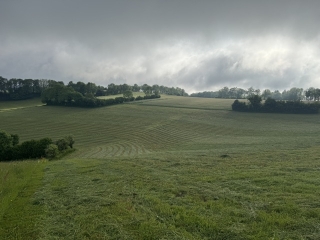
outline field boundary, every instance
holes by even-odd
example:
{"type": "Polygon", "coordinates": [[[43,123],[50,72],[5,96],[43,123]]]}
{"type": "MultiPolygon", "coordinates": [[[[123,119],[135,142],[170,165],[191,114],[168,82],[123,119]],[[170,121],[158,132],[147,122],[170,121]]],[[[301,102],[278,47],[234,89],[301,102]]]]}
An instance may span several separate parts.
{"type": "Polygon", "coordinates": [[[22,107],[18,107],[10,108],[0,109],[0,113],[3,112],[18,110],[23,109],[37,107],[46,106],[46,104],[39,104],[41,105],[30,106],[22,107]]]}
{"type": "MultiPolygon", "coordinates": [[[[230,109],[208,108],[199,108],[193,107],[177,106],[169,106],[163,105],[149,104],[145,104],[145,106],[159,107],[172,108],[179,108],[188,109],[203,110],[207,110],[228,111],[232,111],[232,109],[228,110],[230,109]]],[[[136,103],[134,102],[130,104],[144,105],[143,104],[143,102],[139,103],[136,103]]]]}

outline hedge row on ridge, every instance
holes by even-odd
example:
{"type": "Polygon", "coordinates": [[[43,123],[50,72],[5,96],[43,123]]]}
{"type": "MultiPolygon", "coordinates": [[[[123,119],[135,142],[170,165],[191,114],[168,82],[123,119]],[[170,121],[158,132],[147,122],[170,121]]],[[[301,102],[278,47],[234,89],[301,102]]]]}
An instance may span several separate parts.
{"type": "Polygon", "coordinates": [[[8,161],[26,159],[36,159],[46,157],[50,159],[57,157],[59,153],[61,153],[70,148],[73,148],[74,141],[72,137],[70,136],[60,139],[54,142],[51,138],[43,138],[39,140],[33,140],[26,141],[20,144],[19,143],[19,136],[15,134],[9,134],[4,131],[0,130],[0,161],[8,161]]]}
{"type": "Polygon", "coordinates": [[[43,91],[42,96],[42,102],[48,105],[68,106],[77,107],[86,107],[90,108],[108,106],[118,104],[125,102],[141,100],[146,99],[160,98],[160,95],[155,95],[155,94],[142,97],[141,96],[135,97],[137,98],[131,97],[117,97],[113,99],[100,99],[95,97],[91,94],[84,95],[79,92],[75,91],[73,88],[67,87],[61,84],[56,84],[56,85],[47,89],[43,91]]]}
{"type": "Polygon", "coordinates": [[[245,102],[241,102],[236,99],[232,105],[232,110],[236,111],[247,112],[253,112],[276,113],[280,113],[301,114],[315,114],[319,113],[320,106],[319,102],[305,103],[301,101],[276,101],[275,99],[269,98],[262,105],[261,100],[262,102],[261,96],[255,95],[248,98],[250,103],[248,104],[245,102]]]}

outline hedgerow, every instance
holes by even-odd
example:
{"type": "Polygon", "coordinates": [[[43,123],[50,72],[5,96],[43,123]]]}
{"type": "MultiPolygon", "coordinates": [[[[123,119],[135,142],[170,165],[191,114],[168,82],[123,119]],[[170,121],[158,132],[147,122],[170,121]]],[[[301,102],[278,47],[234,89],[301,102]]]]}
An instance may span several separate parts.
{"type": "Polygon", "coordinates": [[[317,114],[320,108],[320,104],[317,102],[309,103],[305,103],[301,101],[276,101],[275,99],[269,98],[263,103],[261,97],[257,95],[255,95],[248,98],[250,103],[248,104],[244,102],[240,102],[240,101],[236,99],[232,105],[232,110],[236,111],[247,112],[253,112],[276,113],[281,113],[302,114],[317,114]]]}
{"type": "Polygon", "coordinates": [[[138,96],[137,98],[131,97],[125,98],[127,97],[117,97],[113,99],[101,99],[97,98],[92,95],[83,95],[79,92],[76,91],[72,88],[65,86],[61,84],[57,84],[45,89],[42,93],[42,102],[48,105],[68,106],[77,107],[81,107],[92,108],[99,107],[108,106],[116,104],[120,104],[124,102],[135,101],[146,99],[160,98],[160,94],[154,94],[142,97],[138,96]]]}
{"type": "Polygon", "coordinates": [[[0,130],[0,161],[8,161],[26,159],[35,159],[42,158],[46,157],[50,159],[57,157],[61,153],[73,147],[74,141],[72,137],[68,136],[64,138],[58,140],[54,143],[51,138],[43,138],[39,140],[29,140],[19,144],[19,139],[18,135],[14,134],[9,134],[4,131],[0,130]]]}

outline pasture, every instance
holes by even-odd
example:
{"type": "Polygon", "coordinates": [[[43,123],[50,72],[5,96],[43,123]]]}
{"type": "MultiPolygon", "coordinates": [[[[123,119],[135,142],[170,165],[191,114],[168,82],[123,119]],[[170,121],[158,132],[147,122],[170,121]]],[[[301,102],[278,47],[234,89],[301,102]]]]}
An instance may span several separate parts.
{"type": "Polygon", "coordinates": [[[74,136],[76,151],[60,160],[36,162],[1,163],[0,179],[5,188],[10,190],[7,179],[17,166],[27,173],[21,179],[28,178],[28,166],[35,166],[36,176],[24,186],[18,184],[11,188],[21,193],[28,192],[23,199],[23,207],[14,201],[7,201],[10,191],[0,189],[0,199],[6,202],[6,207],[0,206],[0,227],[1,239],[34,239],[174,239],[320,239],[320,205],[318,201],[320,180],[319,176],[320,170],[320,115],[303,115],[244,113],[231,111],[232,100],[192,98],[169,96],[162,96],[162,99],[146,100],[93,109],[29,105],[25,107],[1,105],[1,109],[12,109],[0,112],[0,129],[20,135],[20,141],[50,137],[54,139],[69,135],[74,136]],[[33,219],[28,220],[32,213],[33,219]]]}
{"type": "Polygon", "coordinates": [[[42,106],[43,104],[40,98],[33,98],[35,99],[31,99],[20,101],[0,101],[0,112],[13,110],[25,108],[38,106],[42,106]]]}

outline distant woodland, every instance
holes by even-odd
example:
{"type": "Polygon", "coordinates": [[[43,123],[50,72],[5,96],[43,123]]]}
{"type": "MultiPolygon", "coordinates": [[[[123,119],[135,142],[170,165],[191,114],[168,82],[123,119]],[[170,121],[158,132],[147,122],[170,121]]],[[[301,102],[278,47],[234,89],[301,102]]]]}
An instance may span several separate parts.
{"type": "Polygon", "coordinates": [[[244,89],[235,87],[231,88],[225,87],[217,91],[208,91],[190,94],[191,97],[216,98],[237,99],[245,99],[252,95],[256,95],[260,96],[264,100],[271,98],[277,100],[297,101],[304,100],[315,101],[319,101],[320,97],[320,89],[311,87],[305,90],[301,88],[292,88],[289,90],[285,90],[281,92],[278,90],[273,91],[266,89],[262,91],[259,89],[255,89],[251,87],[248,89],[244,89]]]}
{"type": "Polygon", "coordinates": [[[58,81],[45,79],[15,79],[17,78],[7,79],[0,76],[0,100],[20,100],[27,99],[35,97],[40,97],[45,90],[51,88],[58,86],[63,90],[65,86],[71,91],[73,90],[78,93],[79,93],[84,97],[86,96],[92,98],[92,97],[114,95],[123,94],[129,91],[134,92],[144,92],[146,96],[163,94],[172,95],[183,96],[187,96],[186,90],[176,87],[169,87],[156,85],[150,86],[148,84],[144,84],[139,87],[136,83],[132,86],[126,84],[122,84],[118,85],[111,83],[106,87],[98,86],[94,83],[89,82],[87,83],[80,82],[74,83],[71,81],[66,85],[62,81],[58,81]]]}
{"type": "Polygon", "coordinates": [[[272,98],[268,97],[263,103],[262,101],[262,97],[258,95],[253,94],[247,98],[249,103],[243,101],[235,100],[232,106],[232,110],[236,111],[247,112],[252,112],[275,113],[281,113],[304,114],[315,114],[319,113],[320,105],[318,101],[312,101],[307,102],[299,101],[292,101],[276,100],[272,98]]]}
{"type": "MultiPolygon", "coordinates": [[[[70,82],[66,85],[60,81],[41,79],[7,79],[0,76],[0,100],[21,100],[36,97],[41,97],[43,103],[50,105],[70,106],[79,107],[98,107],[111,105],[126,102],[146,99],[159,98],[161,94],[184,96],[188,96],[184,89],[176,87],[170,87],[155,85],[151,86],[147,84],[139,85],[135,84],[131,86],[127,84],[122,84],[118,85],[111,83],[107,87],[99,86],[90,82],[86,83],[78,81],[77,83],[70,82]],[[104,99],[96,98],[100,96],[117,95],[123,94],[123,97],[119,97],[104,99]],[[133,97],[133,92],[143,92],[144,96],[133,97]]],[[[318,113],[319,109],[319,104],[311,104],[311,102],[319,103],[320,97],[320,89],[311,87],[305,90],[301,88],[292,88],[281,92],[277,90],[273,91],[266,89],[262,91],[251,87],[248,89],[225,87],[215,92],[206,92],[194,93],[189,96],[194,97],[218,98],[241,99],[248,99],[249,103],[237,101],[232,105],[232,109],[236,111],[263,112],[298,113],[318,113]],[[303,100],[308,100],[308,104],[301,102],[303,100]],[[261,100],[265,100],[263,104],[261,100]]]]}

